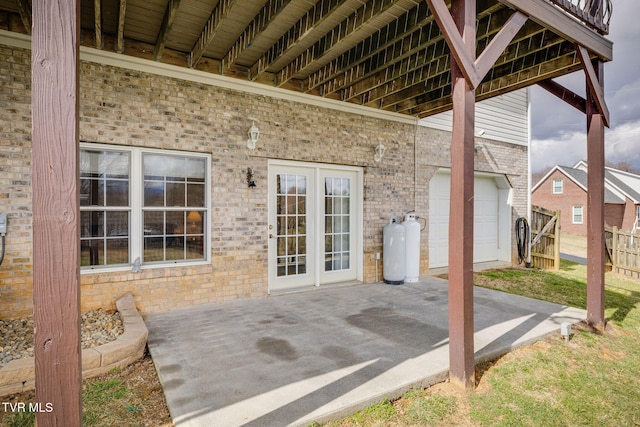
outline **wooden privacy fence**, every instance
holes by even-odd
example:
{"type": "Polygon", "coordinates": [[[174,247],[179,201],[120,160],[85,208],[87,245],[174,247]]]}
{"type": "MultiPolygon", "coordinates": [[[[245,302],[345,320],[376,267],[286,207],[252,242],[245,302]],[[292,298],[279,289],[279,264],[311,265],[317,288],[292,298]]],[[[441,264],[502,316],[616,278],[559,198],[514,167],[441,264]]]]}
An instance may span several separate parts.
{"type": "Polygon", "coordinates": [[[550,211],[541,207],[536,206],[532,206],[531,221],[530,227],[531,233],[531,267],[558,271],[560,267],[560,211],[550,211]]]}
{"type": "Polygon", "coordinates": [[[616,227],[610,228],[605,228],[605,243],[613,271],[619,273],[637,278],[640,278],[640,235],[620,230],[616,227]]]}

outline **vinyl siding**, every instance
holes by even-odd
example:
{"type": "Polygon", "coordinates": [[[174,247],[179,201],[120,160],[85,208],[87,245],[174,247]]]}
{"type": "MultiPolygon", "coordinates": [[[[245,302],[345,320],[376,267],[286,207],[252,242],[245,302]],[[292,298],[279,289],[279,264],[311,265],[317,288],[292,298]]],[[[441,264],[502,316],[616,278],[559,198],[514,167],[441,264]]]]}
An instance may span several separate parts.
{"type": "MultiPolygon", "coordinates": [[[[527,89],[520,90],[476,103],[476,135],[482,138],[528,146],[528,94],[527,89]],[[481,131],[485,131],[482,135],[478,135],[481,131]]],[[[448,111],[421,120],[420,124],[424,126],[447,131],[451,131],[452,111],[448,111]]]]}

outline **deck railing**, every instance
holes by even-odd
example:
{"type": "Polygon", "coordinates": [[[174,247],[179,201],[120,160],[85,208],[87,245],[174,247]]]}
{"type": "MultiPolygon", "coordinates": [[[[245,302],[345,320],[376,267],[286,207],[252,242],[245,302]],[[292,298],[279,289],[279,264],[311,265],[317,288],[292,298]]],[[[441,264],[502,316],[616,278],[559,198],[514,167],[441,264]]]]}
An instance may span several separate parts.
{"type": "Polygon", "coordinates": [[[609,34],[609,25],[612,13],[612,0],[547,0],[558,6],[597,31],[603,34],[609,34]]]}

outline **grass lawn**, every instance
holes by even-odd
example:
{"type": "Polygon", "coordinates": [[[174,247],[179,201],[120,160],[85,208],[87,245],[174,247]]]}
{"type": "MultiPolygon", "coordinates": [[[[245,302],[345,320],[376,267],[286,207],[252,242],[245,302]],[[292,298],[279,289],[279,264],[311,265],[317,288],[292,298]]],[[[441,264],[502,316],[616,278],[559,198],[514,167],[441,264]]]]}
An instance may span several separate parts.
{"type": "MultiPolygon", "coordinates": [[[[398,400],[381,402],[346,419],[329,424],[333,427],[370,426],[579,426],[640,426],[640,284],[608,273],[606,279],[606,315],[608,325],[604,334],[593,331],[585,324],[575,325],[573,338],[567,343],[558,335],[549,337],[529,346],[518,349],[497,360],[477,367],[478,388],[473,392],[465,392],[445,383],[422,390],[411,391],[398,400]]],[[[513,268],[475,273],[475,285],[586,309],[586,267],[563,260],[560,273],[513,268]]]]}

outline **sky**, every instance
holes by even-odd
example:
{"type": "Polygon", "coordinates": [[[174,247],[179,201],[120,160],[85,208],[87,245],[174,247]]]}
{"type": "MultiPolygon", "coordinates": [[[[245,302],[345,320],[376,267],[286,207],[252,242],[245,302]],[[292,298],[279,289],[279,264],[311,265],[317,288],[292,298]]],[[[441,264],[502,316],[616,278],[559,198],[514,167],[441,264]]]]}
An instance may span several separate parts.
{"type": "MultiPolygon", "coordinates": [[[[611,119],[610,128],[605,130],[605,160],[614,164],[624,161],[630,164],[634,169],[640,170],[640,24],[637,19],[640,15],[640,0],[613,0],[613,14],[610,26],[610,34],[606,37],[614,42],[613,61],[605,63],[605,96],[611,119]]],[[[586,119],[585,115],[539,87],[535,86],[531,90],[531,168],[534,173],[548,170],[555,165],[574,166],[579,160],[586,160],[586,119]]],[[[584,97],[586,87],[584,72],[581,71],[555,80],[584,97]]]]}

